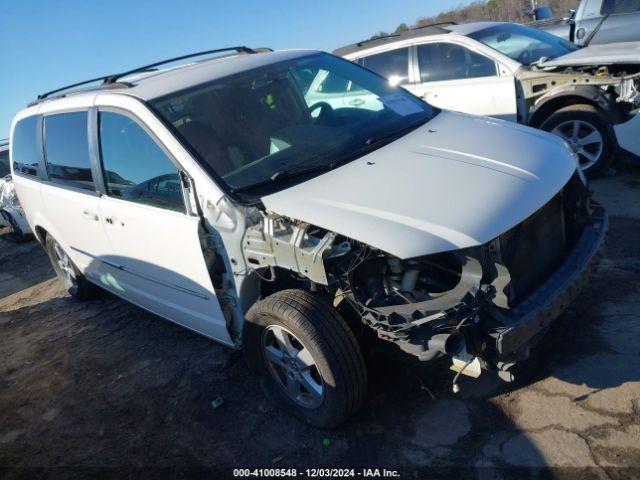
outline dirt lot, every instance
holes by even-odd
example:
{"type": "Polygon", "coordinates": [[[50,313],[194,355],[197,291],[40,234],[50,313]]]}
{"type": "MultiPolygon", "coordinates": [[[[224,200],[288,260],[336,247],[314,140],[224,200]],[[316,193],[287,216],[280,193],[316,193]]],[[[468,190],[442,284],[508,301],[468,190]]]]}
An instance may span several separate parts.
{"type": "Polygon", "coordinates": [[[58,477],[83,477],[90,473],[136,476],[142,473],[190,477],[196,473],[215,478],[231,476],[233,467],[315,467],[326,466],[384,467],[397,469],[403,477],[512,478],[547,477],[540,467],[557,467],[552,474],[565,478],[640,478],[640,188],[640,170],[627,170],[594,183],[595,196],[607,206],[611,216],[608,252],[597,276],[573,307],[557,322],[515,383],[505,384],[489,373],[477,380],[463,378],[459,395],[451,393],[451,374],[446,363],[419,365],[402,356],[369,356],[370,393],[362,411],[340,429],[330,432],[315,431],[286,416],[266,400],[259,382],[246,368],[241,355],[107,295],[89,303],[74,302],[59,289],[42,248],[35,242],[16,246],[0,238],[0,467],[0,474],[10,478],[42,474],[58,477]],[[220,395],[225,402],[215,410],[209,403],[220,395]]]}

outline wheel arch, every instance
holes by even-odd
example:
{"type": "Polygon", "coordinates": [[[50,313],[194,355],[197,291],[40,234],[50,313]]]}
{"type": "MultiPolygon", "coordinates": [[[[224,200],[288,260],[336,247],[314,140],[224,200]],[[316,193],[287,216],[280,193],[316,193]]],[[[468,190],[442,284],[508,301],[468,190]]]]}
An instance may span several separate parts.
{"type": "Polygon", "coordinates": [[[47,234],[48,236],[48,231],[43,227],[37,224],[34,228],[34,234],[37,240],[43,245],[45,245],[47,234]]]}
{"type": "Polygon", "coordinates": [[[604,115],[610,123],[614,124],[621,120],[621,113],[618,105],[607,96],[605,92],[594,86],[588,86],[578,85],[552,91],[544,95],[537,100],[531,110],[527,125],[538,129],[546,119],[555,112],[563,108],[573,105],[585,104],[592,106],[604,115]]]}

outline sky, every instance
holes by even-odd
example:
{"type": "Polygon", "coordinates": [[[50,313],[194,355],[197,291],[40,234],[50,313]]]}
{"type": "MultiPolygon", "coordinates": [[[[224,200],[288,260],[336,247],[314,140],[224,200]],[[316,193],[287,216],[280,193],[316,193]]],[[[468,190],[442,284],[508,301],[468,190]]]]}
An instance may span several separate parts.
{"type": "Polygon", "coordinates": [[[40,93],[72,83],[126,70],[167,58],[209,49],[240,45],[278,49],[293,48],[310,48],[328,51],[368,37],[380,30],[392,30],[402,22],[412,24],[419,18],[444,11],[470,0],[324,0],[320,2],[305,0],[242,0],[210,1],[162,0],[105,1],[91,0],[0,0],[0,139],[9,137],[12,116],[24,107],[40,93]]]}

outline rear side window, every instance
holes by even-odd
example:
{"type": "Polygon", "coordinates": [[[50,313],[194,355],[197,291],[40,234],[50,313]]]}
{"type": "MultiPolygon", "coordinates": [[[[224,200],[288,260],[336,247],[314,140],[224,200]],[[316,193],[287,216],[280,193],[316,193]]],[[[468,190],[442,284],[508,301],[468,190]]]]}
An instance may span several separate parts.
{"type": "Polygon", "coordinates": [[[9,152],[7,149],[6,151],[0,152],[0,178],[4,177],[10,173],[9,162],[9,152]]]}
{"type": "Polygon", "coordinates": [[[132,119],[124,115],[111,112],[99,112],[100,128],[100,143],[103,171],[107,192],[110,196],[133,202],[180,212],[186,212],[178,170],[171,160],[145,130],[132,119]]]}
{"type": "Polygon", "coordinates": [[[74,112],[68,113],[44,116],[44,136],[46,168],[50,181],[61,185],[88,190],[95,190],[91,169],[91,164],[89,155],[87,125],[87,112],[74,112]]]}
{"type": "Polygon", "coordinates": [[[23,119],[16,123],[11,142],[12,159],[14,172],[25,175],[37,176],[41,153],[39,147],[37,127],[38,127],[38,116],[31,116],[23,119]]]}
{"type": "Polygon", "coordinates": [[[604,15],[612,13],[617,14],[640,12],[640,0],[604,0],[602,4],[602,8],[601,13],[604,15]]]}
{"type": "Polygon", "coordinates": [[[495,76],[497,71],[495,62],[486,57],[459,45],[451,43],[431,43],[418,46],[418,54],[421,82],[427,82],[475,78],[495,76]]]}
{"type": "Polygon", "coordinates": [[[370,70],[371,70],[388,79],[395,85],[407,83],[409,79],[408,72],[408,64],[409,52],[408,48],[401,48],[365,57],[360,60],[361,65],[370,70]]]}

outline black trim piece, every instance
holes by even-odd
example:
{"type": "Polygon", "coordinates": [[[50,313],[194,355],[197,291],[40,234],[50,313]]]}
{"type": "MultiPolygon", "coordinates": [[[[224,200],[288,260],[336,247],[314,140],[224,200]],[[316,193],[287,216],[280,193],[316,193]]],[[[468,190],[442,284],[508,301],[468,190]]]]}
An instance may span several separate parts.
{"type": "Polygon", "coordinates": [[[122,265],[92,254],[73,246],[70,246],[71,249],[100,262],[115,269],[122,271],[131,275],[156,284],[198,297],[207,300],[211,298],[207,295],[205,295],[187,288],[158,280],[135,272],[122,265]]]}
{"type": "Polygon", "coordinates": [[[38,174],[35,178],[42,180],[49,180],[48,174],[46,168],[46,164],[44,144],[44,117],[41,115],[37,115],[36,134],[35,142],[39,152],[38,174]]]}
{"type": "Polygon", "coordinates": [[[91,107],[88,112],[87,118],[88,124],[87,130],[89,155],[91,166],[92,175],[96,192],[100,195],[106,195],[106,188],[101,166],[99,136],[98,111],[98,107],[91,107]]]}

